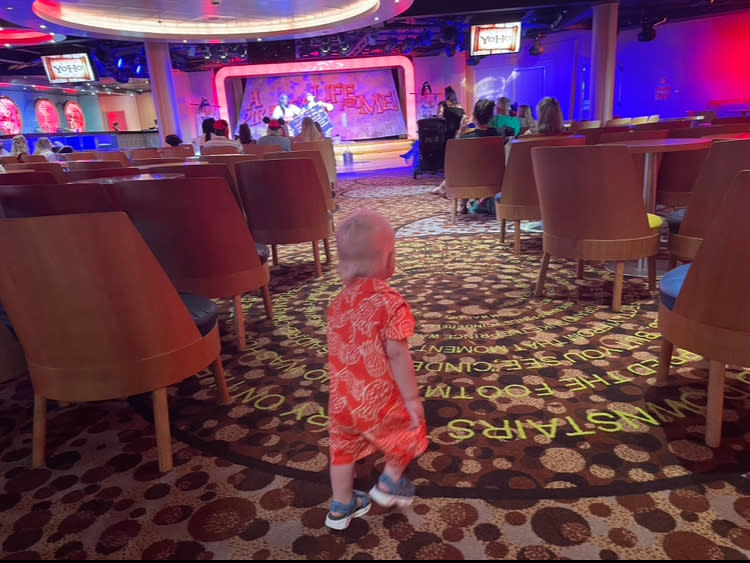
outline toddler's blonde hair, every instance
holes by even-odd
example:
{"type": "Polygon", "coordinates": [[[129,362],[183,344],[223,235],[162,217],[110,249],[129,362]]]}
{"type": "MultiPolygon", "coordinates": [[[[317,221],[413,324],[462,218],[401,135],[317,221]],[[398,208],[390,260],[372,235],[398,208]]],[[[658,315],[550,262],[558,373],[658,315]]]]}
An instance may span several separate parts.
{"type": "Polygon", "coordinates": [[[338,269],[341,279],[346,283],[357,277],[386,279],[392,275],[393,271],[390,261],[394,251],[395,243],[395,233],[387,218],[373,210],[363,208],[356,211],[341,223],[337,229],[336,236],[337,253],[339,261],[338,269]]]}

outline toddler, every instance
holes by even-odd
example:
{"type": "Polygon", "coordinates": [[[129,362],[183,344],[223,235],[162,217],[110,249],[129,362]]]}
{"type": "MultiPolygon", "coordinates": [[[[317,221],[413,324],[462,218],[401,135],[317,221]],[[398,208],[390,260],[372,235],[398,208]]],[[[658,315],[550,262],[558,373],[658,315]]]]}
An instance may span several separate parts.
{"type": "Polygon", "coordinates": [[[341,223],[336,234],[340,276],[345,286],[328,310],[328,340],[330,383],[329,406],[330,474],[333,497],[325,525],[338,530],[346,529],[352,519],[366,514],[371,507],[370,498],[382,506],[406,506],[413,501],[414,485],[404,474],[408,464],[427,449],[427,440],[422,401],[418,393],[415,372],[407,340],[413,333],[415,321],[404,298],[386,283],[395,271],[395,233],[387,219],[375,211],[361,208],[341,223]],[[377,452],[383,452],[386,464],[378,482],[368,493],[353,489],[355,462],[377,452]]]}

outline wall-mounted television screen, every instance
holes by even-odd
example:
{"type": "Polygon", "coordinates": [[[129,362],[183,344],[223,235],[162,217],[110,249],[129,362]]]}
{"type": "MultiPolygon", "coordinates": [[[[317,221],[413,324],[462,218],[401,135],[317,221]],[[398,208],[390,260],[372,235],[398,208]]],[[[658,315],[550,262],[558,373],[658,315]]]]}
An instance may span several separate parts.
{"type": "Polygon", "coordinates": [[[97,79],[89,54],[84,52],[76,53],[41,56],[41,60],[49,81],[52,84],[57,84],[87,82],[97,81],[97,79]]]}
{"type": "Polygon", "coordinates": [[[521,22],[515,22],[511,23],[502,23],[486,25],[477,25],[471,27],[471,33],[470,56],[476,56],[515,53],[520,51],[521,43],[521,22]]]}

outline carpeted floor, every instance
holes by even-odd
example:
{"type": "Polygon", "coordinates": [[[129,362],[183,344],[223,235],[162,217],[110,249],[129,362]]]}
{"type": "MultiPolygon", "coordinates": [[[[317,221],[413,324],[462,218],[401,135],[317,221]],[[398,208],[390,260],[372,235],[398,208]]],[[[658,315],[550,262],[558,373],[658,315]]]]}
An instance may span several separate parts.
{"type": "MultiPolygon", "coordinates": [[[[397,228],[398,270],[391,283],[409,300],[419,326],[411,345],[427,416],[431,445],[411,469],[419,497],[409,509],[374,509],[340,533],[323,526],[330,495],[327,471],[325,313],[339,286],[334,259],[316,279],[309,244],[280,248],[280,264],[272,269],[273,322],[265,318],[259,293],[246,295],[243,302],[249,314],[247,351],[235,353],[228,302],[223,305],[224,362],[234,404],[216,407],[211,374],[205,372],[169,390],[175,469],[159,474],[148,396],[84,405],[50,406],[47,468],[30,469],[32,391],[27,377],[0,384],[0,466],[2,474],[0,533],[4,559],[746,559],[750,552],[749,416],[750,371],[730,371],[722,446],[713,450],[703,445],[706,361],[684,350],[676,353],[672,386],[652,388],[660,345],[655,300],[643,279],[627,278],[621,313],[609,311],[613,276],[600,264],[587,264],[585,280],[575,280],[575,264],[552,259],[544,298],[532,297],[541,251],[541,236],[525,234],[521,256],[499,241],[499,223],[488,215],[464,215],[451,225],[448,201],[428,193],[441,179],[426,174],[414,181],[408,167],[341,177],[337,223],[356,207],[369,206],[386,214],[397,228]]],[[[370,489],[383,463],[375,456],[358,466],[357,488],[370,489]]]]}

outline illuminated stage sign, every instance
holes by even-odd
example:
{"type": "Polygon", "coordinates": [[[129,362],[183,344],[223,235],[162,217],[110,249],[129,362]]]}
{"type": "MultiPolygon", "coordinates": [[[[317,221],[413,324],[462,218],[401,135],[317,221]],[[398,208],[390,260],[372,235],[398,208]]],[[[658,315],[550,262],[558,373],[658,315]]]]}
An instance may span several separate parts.
{"type": "Polygon", "coordinates": [[[0,97],[0,130],[3,135],[15,135],[21,133],[23,126],[23,121],[18,107],[12,99],[4,96],[0,97]]]}
{"type": "Polygon", "coordinates": [[[53,133],[57,132],[60,126],[60,117],[56,106],[49,100],[44,98],[38,100],[35,105],[35,110],[40,129],[45,133],[53,133]]]}
{"type": "Polygon", "coordinates": [[[476,56],[515,53],[520,51],[521,39],[521,22],[514,23],[505,23],[486,25],[471,26],[471,39],[470,56],[476,56]]]}
{"type": "Polygon", "coordinates": [[[85,119],[82,111],[77,102],[69,101],[64,104],[64,113],[68,129],[77,132],[83,132],[86,130],[85,125],[85,119]]]}

